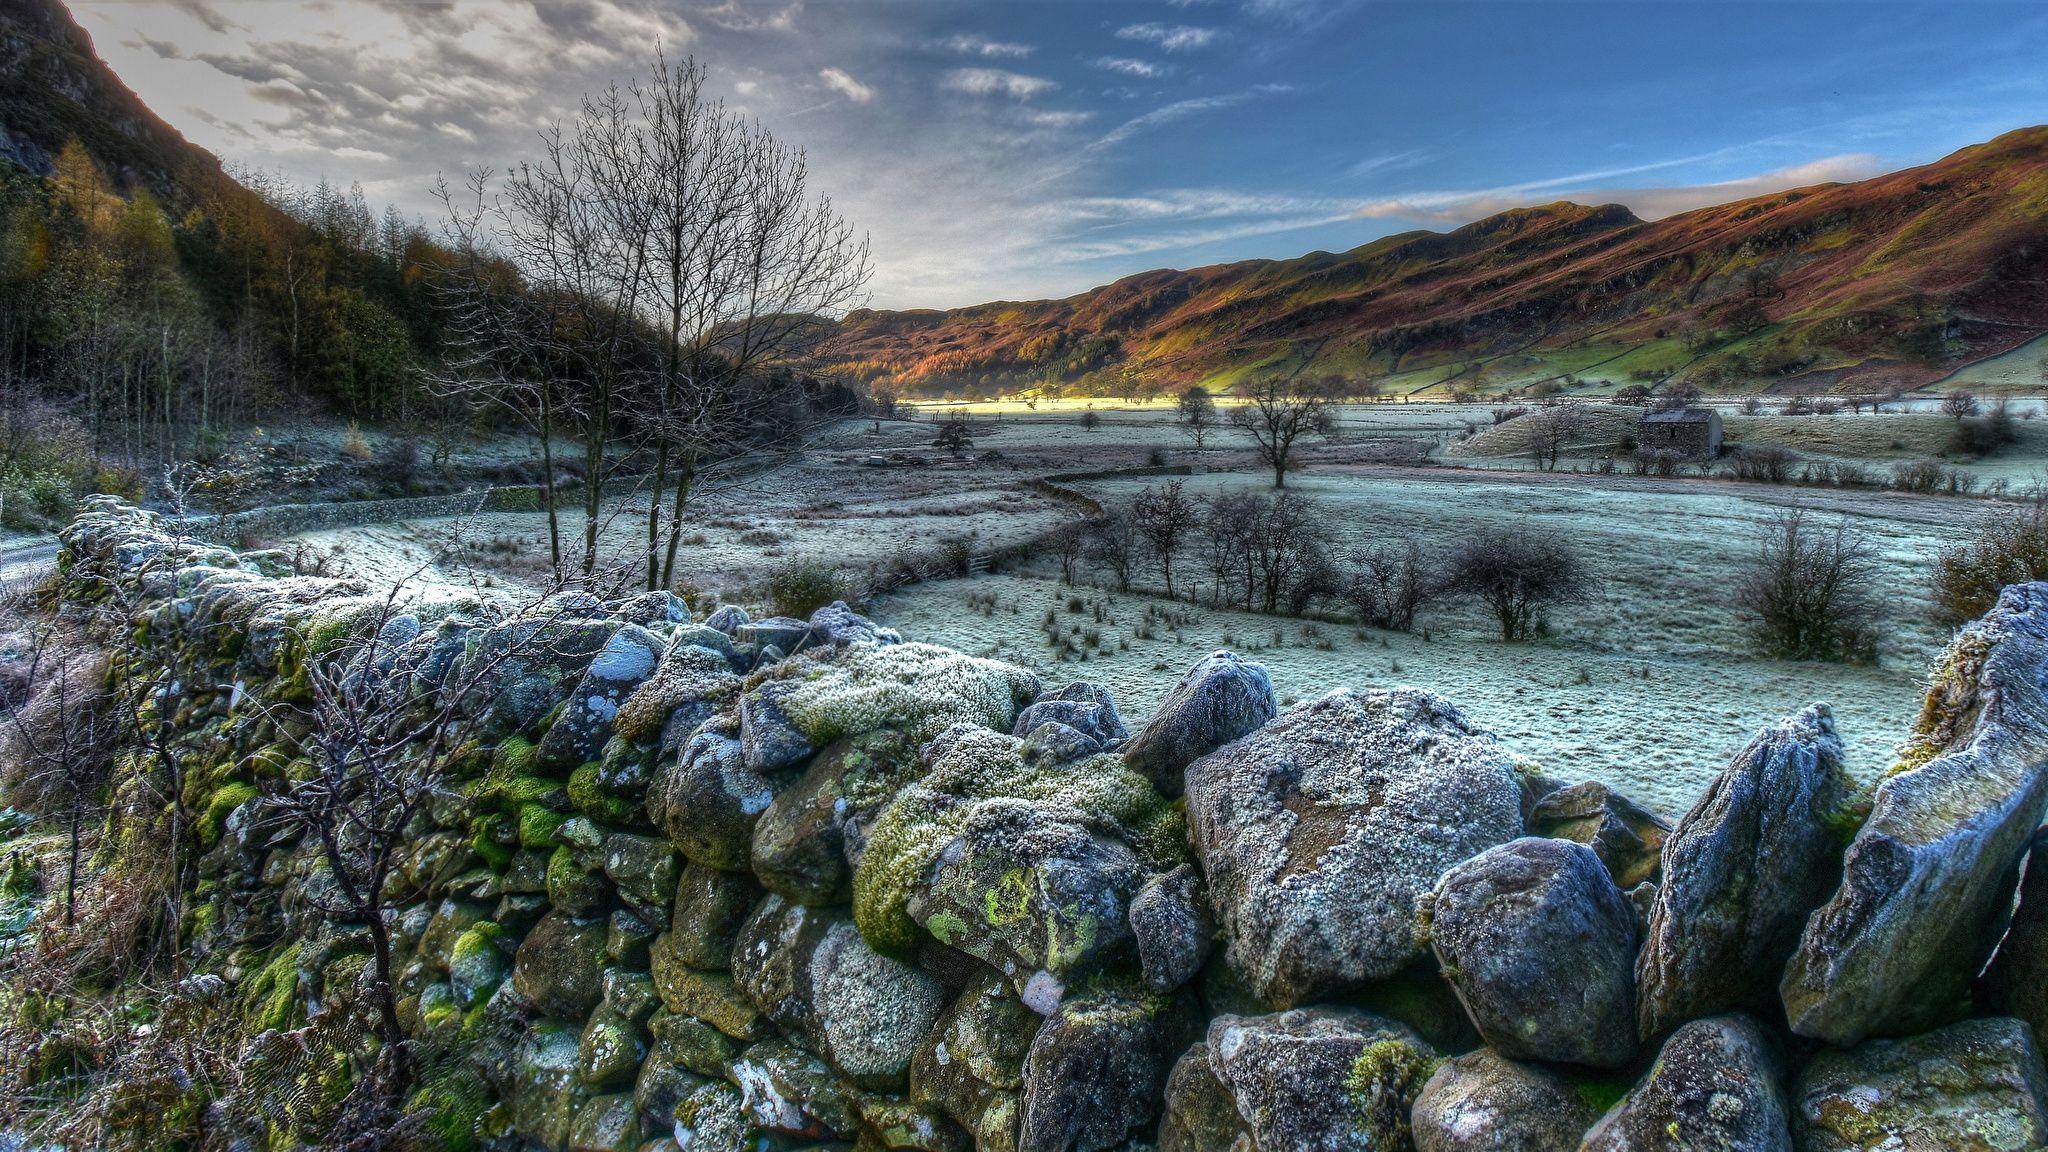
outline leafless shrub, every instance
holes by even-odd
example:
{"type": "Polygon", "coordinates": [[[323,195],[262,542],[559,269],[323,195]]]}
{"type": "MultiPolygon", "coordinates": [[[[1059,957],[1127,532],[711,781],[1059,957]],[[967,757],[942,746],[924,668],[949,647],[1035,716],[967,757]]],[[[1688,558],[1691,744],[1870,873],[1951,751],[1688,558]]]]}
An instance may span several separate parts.
{"type": "Polygon", "coordinates": [[[1731,461],[1731,469],[1738,479],[1770,483],[1784,483],[1789,480],[1798,461],[1796,453],[1779,445],[1745,445],[1736,452],[1731,461]]]}
{"type": "Polygon", "coordinates": [[[1968,538],[1942,551],[1936,564],[1932,592],[1937,623],[1956,628],[1990,610],[2004,586],[2048,578],[2048,506],[2037,500],[2022,507],[2001,509],[1980,521],[1968,538]]]}
{"type": "Polygon", "coordinates": [[[1342,593],[1361,623],[1388,630],[1410,631],[1418,611],[1436,590],[1438,579],[1425,563],[1419,546],[1411,541],[1404,546],[1385,544],[1354,553],[1350,558],[1350,572],[1342,593]]]}
{"type": "Polygon", "coordinates": [[[1491,529],[1459,548],[1448,561],[1442,590],[1478,599],[1495,618],[1505,642],[1528,640],[1546,629],[1548,612],[1555,607],[1585,603],[1593,598],[1598,580],[1588,565],[1562,541],[1519,529],[1491,529]]]}
{"type": "Polygon", "coordinates": [[[1780,514],[1765,530],[1737,595],[1736,602],[1749,615],[1752,637],[1764,652],[1779,659],[1869,662],[1876,658],[1874,583],[1875,548],[1843,519],[1826,528],[1817,526],[1801,508],[1780,514]]]}

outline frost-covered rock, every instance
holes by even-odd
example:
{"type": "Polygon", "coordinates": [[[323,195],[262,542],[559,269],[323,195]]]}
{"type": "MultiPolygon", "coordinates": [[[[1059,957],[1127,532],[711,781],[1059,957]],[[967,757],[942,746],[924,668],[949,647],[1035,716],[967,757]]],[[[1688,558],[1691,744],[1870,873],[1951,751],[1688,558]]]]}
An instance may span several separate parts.
{"type": "Polygon", "coordinates": [[[703,622],[705,626],[731,636],[737,632],[738,628],[750,622],[750,617],[746,610],[740,606],[727,604],[717,607],[703,622]]]}
{"type": "Polygon", "coordinates": [[[1528,821],[1530,835],[1581,842],[1593,850],[1606,865],[1617,887],[1626,890],[1659,877],[1660,853],[1672,827],[1668,823],[1606,785],[1592,780],[1552,790],[1534,802],[1528,821]]]}
{"type": "Polygon", "coordinates": [[[1625,1064],[1635,1052],[1633,963],[1637,947],[1634,912],[1593,850],[1575,842],[1530,837],[1493,847],[1448,870],[1421,904],[1421,914],[1442,969],[1483,1038],[1502,1056],[1604,1067],[1625,1064]]]}
{"type": "Polygon", "coordinates": [[[809,618],[807,644],[813,648],[839,648],[858,643],[898,643],[902,638],[894,630],[878,626],[871,620],[855,612],[844,601],[836,601],[814,611],[809,618]]]}
{"type": "Polygon", "coordinates": [[[1747,1017],[1732,1015],[1693,1021],[1678,1028],[1664,1044],[1648,1074],[1586,1135],[1580,1152],[1791,1152],[1792,1147],[1780,1070],[1765,1033],[1747,1017]]]}
{"type": "Polygon", "coordinates": [[[865,829],[903,786],[920,772],[915,746],[894,732],[884,730],[842,739],[819,751],[794,783],[774,796],[754,828],[750,865],[764,885],[794,901],[818,905],[843,903],[851,898],[852,858],[862,843],[865,829]]]}
{"type": "Polygon", "coordinates": [[[753,828],[784,781],[758,772],[749,765],[736,734],[737,725],[722,717],[701,726],[685,743],[674,763],[665,769],[649,789],[645,805],[649,817],[690,860],[715,868],[744,869],[750,856],[753,828]]]}
{"type": "Polygon", "coordinates": [[[820,1055],[854,1083],[870,1089],[901,1089],[916,1049],[948,1004],[944,990],[929,974],[873,952],[845,913],[808,908],[771,894],[742,928],[731,955],[735,982],[776,1025],[820,1055]]]}
{"type": "Polygon", "coordinates": [[[1812,910],[1828,898],[1840,876],[1842,844],[1837,825],[1851,785],[1842,768],[1842,746],[1826,706],[1816,705],[1759,733],[1725,768],[1680,823],[1665,849],[1666,872],[1651,904],[1643,948],[1637,960],[1639,1034],[1647,1040],[1687,1020],[1737,1009],[1765,1012],[1775,1008],[1778,979],[1812,910]]]}
{"type": "Polygon", "coordinates": [[[1165,796],[1179,796],[1183,790],[1182,772],[1196,760],[1265,724],[1275,716],[1279,706],[1265,666],[1246,661],[1233,652],[1219,650],[1194,664],[1161,702],[1149,723],[1122,749],[1128,766],[1147,777],[1165,796]]]}
{"type": "Polygon", "coordinates": [[[1271,1004],[1291,1004],[1348,991],[1392,975],[1422,954],[1413,932],[1414,903],[1449,867],[1522,833],[1521,788],[1509,754],[1435,693],[1404,689],[1391,691],[1338,691],[1282,714],[1269,724],[1195,762],[1186,772],[1189,831],[1228,941],[1227,958],[1254,994],[1271,1004]]]}
{"type": "Polygon", "coordinates": [[[2008,586],[1991,612],[1956,637],[1939,664],[1915,733],[1894,769],[1877,788],[1871,813],[1849,846],[1840,887],[1811,917],[1780,984],[1784,1007],[1794,1032],[1843,1045],[1869,1034],[1918,1031],[1951,1017],[1995,943],[2010,909],[2019,864],[2048,801],[2048,583],[2008,586]]]}
{"type": "Polygon", "coordinates": [[[1068,740],[1074,751],[1062,758],[1072,759],[1113,749],[1130,736],[1106,686],[1087,681],[1074,681],[1053,692],[1042,695],[1019,714],[1012,730],[1012,735],[1028,739],[1041,727],[1059,725],[1079,739],[1068,740]]]}
{"type": "Polygon", "coordinates": [[[2048,1074],[2028,1026],[2013,1018],[1970,1019],[1908,1040],[1869,1040],[1849,1050],[1824,1050],[1800,1073],[1793,1094],[1799,1148],[1804,1152],[1860,1152],[1867,1149],[1938,1150],[1945,1152],[2001,1152],[2048,1147],[2048,1074]]]}
{"type": "Polygon", "coordinates": [[[993,1152],[1014,1152],[1020,1123],[1026,1058],[1042,1021],[996,972],[982,967],[935,1024],[913,1058],[909,1082],[910,1100],[943,1113],[971,1133],[977,1148],[993,1152]]]}
{"type": "Polygon", "coordinates": [[[738,625],[733,632],[735,642],[744,645],[752,645],[764,650],[772,646],[786,655],[793,655],[810,643],[811,629],[809,622],[791,617],[777,616],[738,625]]]}
{"type": "Polygon", "coordinates": [[[1185,865],[1148,879],[1130,904],[1129,921],[1145,982],[1155,993],[1169,992],[1195,978],[1214,946],[1215,928],[1199,878],[1192,867],[1185,865]]]}
{"type": "Polygon", "coordinates": [[[1296,1152],[1401,1152],[1411,1146],[1411,1110],[1436,1055],[1425,1041],[1397,1021],[1350,1009],[1315,1007],[1253,1017],[1222,1015],[1210,1022],[1205,1043],[1212,1071],[1232,1097],[1257,1149],[1287,1149],[1296,1152]]]}
{"type": "Polygon", "coordinates": [[[1599,1114],[1583,1100],[1572,1084],[1542,1065],[1513,1061],[1483,1048],[1440,1064],[1417,1095],[1412,1115],[1413,1135],[1417,1152],[1564,1152],[1575,1148],[1599,1114]]]}
{"type": "Polygon", "coordinates": [[[635,744],[648,744],[660,739],[667,730],[683,736],[711,717],[737,693],[741,681],[731,668],[727,651],[679,640],[666,648],[654,673],[621,704],[612,723],[615,732],[635,744]]]}
{"type": "Polygon", "coordinates": [[[1037,1031],[1027,1055],[1018,1152],[1061,1152],[1117,1148],[1130,1136],[1151,1126],[1173,1058],[1187,1041],[1186,1006],[1175,999],[1096,993],[1076,997],[1060,1004],[1037,1031]]]}

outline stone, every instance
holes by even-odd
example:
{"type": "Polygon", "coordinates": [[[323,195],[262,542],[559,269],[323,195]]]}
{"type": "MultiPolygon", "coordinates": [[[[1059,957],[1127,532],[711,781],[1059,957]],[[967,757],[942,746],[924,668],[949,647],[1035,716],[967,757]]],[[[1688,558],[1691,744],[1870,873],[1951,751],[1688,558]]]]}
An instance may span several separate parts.
{"type": "Polygon", "coordinates": [[[1131,998],[1107,992],[1069,998],[1047,1017],[1033,1039],[1026,1059],[1018,1152],[1095,1152],[1120,1146],[1128,1137],[1151,1126],[1171,1063],[1186,1037],[1178,1019],[1180,1005],[1164,998],[1131,998]]]}
{"type": "Polygon", "coordinates": [[[684,734],[696,728],[737,695],[741,682],[730,666],[730,645],[721,633],[697,628],[715,638],[720,647],[684,642],[678,636],[665,651],[655,672],[620,705],[612,729],[620,736],[640,745],[657,741],[672,724],[684,734]]]}
{"type": "Polygon", "coordinates": [[[818,1057],[782,1040],[767,1040],[749,1047],[733,1065],[729,1075],[742,1091],[744,1107],[755,1126],[780,1134],[817,1141],[854,1137],[859,1127],[856,1097],[818,1057]]]}
{"type": "Polygon", "coordinates": [[[729,973],[694,969],[679,961],[671,945],[671,933],[663,933],[650,948],[651,975],[664,1005],[670,1012],[697,1018],[736,1040],[753,1041],[767,1034],[768,1024],[757,1007],[738,987],[729,973]]]}
{"type": "Polygon", "coordinates": [[[872,1090],[902,1090],[915,1052],[949,1002],[943,987],[927,973],[873,951],[843,911],[812,909],[771,894],[742,928],[732,954],[734,981],[774,1024],[818,1054],[854,1084],[872,1090]]]}
{"type": "Polygon", "coordinates": [[[1510,755],[1445,699],[1420,689],[1340,691],[1291,709],[1260,729],[1196,761],[1186,772],[1189,832],[1228,943],[1226,956],[1255,996],[1279,1007],[1339,995],[1392,975],[1423,953],[1412,932],[1415,902],[1447,868],[1522,833],[1521,786],[1510,755]]]}
{"type": "Polygon", "coordinates": [[[914,1055],[909,1076],[909,1099],[943,1113],[967,1130],[981,1152],[1015,1152],[1019,1125],[1026,1058],[1041,1023],[1041,1017],[1026,1006],[1000,974],[983,967],[935,1023],[914,1055]]]}
{"type": "Polygon", "coordinates": [[[519,1036],[508,1081],[502,1084],[514,1132],[548,1149],[566,1149],[583,1105],[593,1096],[578,1074],[580,1032],[557,1021],[536,1021],[519,1036]]]}
{"type": "Polygon", "coordinates": [[[1410,1111],[1437,1055],[1421,1038],[1396,1021],[1348,1008],[1303,1008],[1262,1016],[1221,1015],[1209,1023],[1205,1046],[1212,1071],[1231,1096],[1256,1149],[1287,1149],[1293,1152],[1402,1152],[1411,1147],[1410,1111]]]}
{"type": "Polygon", "coordinates": [[[696,863],[686,865],[677,884],[670,922],[671,935],[670,946],[675,956],[683,963],[699,969],[722,970],[729,969],[731,951],[739,929],[751,913],[761,893],[753,878],[742,872],[728,872],[696,863]]]}
{"type": "Polygon", "coordinates": [[[814,753],[817,747],[782,706],[782,697],[800,692],[801,682],[771,680],[758,685],[740,695],[740,746],[746,765],[751,771],[765,775],[779,773],[798,765],[814,753]]]}
{"type": "Polygon", "coordinates": [[[607,927],[603,921],[577,920],[555,911],[543,917],[518,947],[514,960],[513,984],[520,994],[548,1016],[581,1020],[595,1008],[602,998],[603,952],[607,927]]]}
{"type": "Polygon", "coordinates": [[[690,619],[689,607],[681,598],[665,589],[640,593],[606,604],[606,613],[612,617],[637,625],[649,627],[666,624],[687,624],[690,619]]]}
{"type": "Polygon", "coordinates": [[[1564,1078],[1540,1065],[1509,1060],[1485,1048],[1442,1062],[1419,1092],[1411,1115],[1416,1152],[1566,1152],[1575,1149],[1599,1115],[1564,1078]]]}
{"type": "Polygon", "coordinates": [[[1692,1021],[1676,1029],[1665,1042],[1648,1074],[1585,1136],[1580,1152],[1729,1152],[1791,1152],[1792,1146],[1780,1071],[1764,1032],[1746,1016],[1730,1015],[1692,1021]]]}
{"type": "Polygon", "coordinates": [[[537,746],[536,765],[545,771],[565,770],[596,758],[612,734],[614,719],[627,699],[653,675],[665,649],[665,642],[642,626],[628,623],[617,628],[593,657],[565,701],[561,712],[537,746]]]}
{"type": "Polygon", "coordinates": [[[1981,979],[1981,999],[1991,1010],[2025,1020],[2037,1036],[2048,1035],[2048,831],[2038,832],[2031,845],[2016,911],[1992,963],[1981,979]]]}
{"type": "Polygon", "coordinates": [[[1236,1101],[1211,1068],[1206,1041],[1197,1041],[1176,1061],[1165,1085],[1164,1111],[1159,1127],[1158,1152],[1220,1152],[1231,1148],[1241,1139],[1249,1144],[1250,1136],[1236,1107],[1236,1101]]]}
{"type": "Polygon", "coordinates": [[[810,648],[835,649],[858,643],[898,643],[902,638],[892,629],[884,628],[855,612],[843,601],[836,602],[816,609],[809,618],[807,643],[810,648]]]}
{"type": "Polygon", "coordinates": [[[1268,723],[1279,711],[1269,675],[1263,665],[1246,661],[1232,652],[1218,650],[1194,664],[1168,693],[1151,719],[1122,749],[1127,766],[1150,779],[1161,792],[1170,797],[1181,795],[1183,771],[1195,761],[1268,723]]]}
{"type": "Polygon", "coordinates": [[[1128,919],[1146,984],[1156,993],[1170,992],[1189,982],[1201,969],[1214,946],[1215,926],[1197,876],[1191,866],[1183,865],[1169,872],[1149,877],[1130,904],[1128,919]]]}
{"type": "Polygon", "coordinates": [[[1482,1037],[1502,1056],[1613,1068],[1628,1062],[1635,1052],[1633,960],[1637,949],[1634,911],[1592,849],[1572,841],[1527,837],[1494,847],[1446,871],[1419,911],[1442,969],[1482,1037]]]}
{"type": "Polygon", "coordinates": [[[1113,749],[1130,736],[1105,686],[1087,681],[1075,681],[1050,694],[1041,696],[1020,713],[1012,728],[1012,735],[1027,739],[1038,727],[1058,723],[1080,736],[1087,755],[1113,749]]]}
{"type": "Polygon", "coordinates": [[[703,622],[705,626],[729,636],[734,635],[739,627],[748,623],[750,618],[745,609],[736,605],[722,605],[712,612],[703,622]]]}
{"type": "Polygon", "coordinates": [[[754,826],[781,784],[750,767],[728,724],[713,720],[700,727],[687,741],[677,759],[650,787],[646,805],[649,818],[690,861],[725,870],[744,870],[748,863],[754,826]]]}
{"type": "Polygon", "coordinates": [[[648,1026],[654,1050],[673,1064],[697,1076],[719,1078],[727,1074],[731,1064],[743,1048],[737,1041],[695,1017],[663,1011],[658,1012],[649,1022],[648,1026]]]}
{"type": "Polygon", "coordinates": [[[633,1021],[601,1005],[587,1021],[579,1046],[579,1074],[586,1084],[597,1090],[618,1089],[631,1086],[648,1051],[648,1040],[645,1030],[633,1021]]]}
{"type": "Polygon", "coordinates": [[[1777,1008],[1777,982],[1812,911],[1828,898],[1840,877],[1842,845],[1838,824],[1852,786],[1842,767],[1842,746],[1827,707],[1818,704],[1759,733],[1724,769],[1684,817],[1665,848],[1666,871],[1650,905],[1644,944],[1636,962],[1638,1034],[1647,1041],[1687,1020],[1734,1010],[1771,1013],[1777,1008]]]}
{"type": "Polygon", "coordinates": [[[1861,1152],[1868,1149],[1899,1149],[1903,1152],[2001,1152],[2048,1147],[2048,1074],[2028,1025],[2013,1018],[1977,1018],[1904,1040],[1870,1040],[1848,1050],[1823,1050],[1801,1071],[1792,1093],[1800,1152],[1861,1152]]]}
{"type": "Polygon", "coordinates": [[[1870,1035],[1924,1031],[1958,1015],[1974,979],[1995,945],[2010,913],[2019,865],[2048,800],[2048,582],[2008,586],[1991,612],[1956,636],[1936,668],[1923,710],[1898,762],[1877,787],[1871,811],[1848,848],[1840,888],[1810,918],[1779,987],[1793,1031],[1844,1046],[1870,1035]]]}
{"type": "Polygon", "coordinates": [[[605,836],[602,846],[602,867],[623,901],[643,918],[659,920],[667,915],[676,892],[680,867],[678,859],[669,842],[664,838],[619,832],[605,836]]]}
{"type": "Polygon", "coordinates": [[[760,1142],[743,1095],[731,1085],[719,1082],[703,1083],[687,1093],[676,1107],[673,1129],[678,1151],[685,1148],[692,1152],[755,1152],[760,1142]]]}
{"type": "Polygon", "coordinates": [[[811,627],[808,622],[791,617],[778,616],[739,625],[732,634],[738,644],[751,644],[762,648],[775,647],[786,655],[793,654],[809,644],[811,637],[811,627]]]}
{"type": "Polygon", "coordinates": [[[447,967],[452,995],[457,1006],[465,1011],[486,1002],[512,972],[513,962],[504,950],[506,938],[502,926],[490,920],[472,925],[457,937],[450,950],[447,967]]]}
{"type": "Polygon", "coordinates": [[[1530,835],[1580,842],[1593,849],[1610,871],[1616,886],[1625,890],[1659,878],[1661,852],[1672,825],[1611,788],[1597,781],[1587,781],[1551,790],[1531,804],[1528,823],[1530,835]]]}
{"type": "Polygon", "coordinates": [[[852,873],[848,845],[849,832],[858,844],[861,831],[919,770],[914,746],[894,732],[878,731],[838,740],[819,752],[796,781],[773,798],[755,826],[751,852],[752,869],[765,886],[796,902],[819,905],[847,902],[852,896],[852,873]]]}

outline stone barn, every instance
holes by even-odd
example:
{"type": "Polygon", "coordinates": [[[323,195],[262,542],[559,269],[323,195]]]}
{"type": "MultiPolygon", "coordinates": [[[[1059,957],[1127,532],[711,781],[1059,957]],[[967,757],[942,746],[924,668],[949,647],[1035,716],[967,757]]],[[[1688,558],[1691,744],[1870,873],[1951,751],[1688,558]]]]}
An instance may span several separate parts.
{"type": "Polygon", "coordinates": [[[1722,443],[1722,421],[1718,412],[1706,407],[1688,407],[1677,409],[1655,410],[1644,413],[1639,423],[1638,444],[1645,449],[1677,452],[1691,458],[1712,458],[1719,453],[1722,443]]]}

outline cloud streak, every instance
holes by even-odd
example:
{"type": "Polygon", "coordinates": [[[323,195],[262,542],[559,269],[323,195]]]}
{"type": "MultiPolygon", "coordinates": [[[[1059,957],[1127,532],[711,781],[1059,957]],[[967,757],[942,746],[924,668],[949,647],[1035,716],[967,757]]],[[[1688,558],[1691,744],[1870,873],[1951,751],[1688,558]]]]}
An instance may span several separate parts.
{"type": "Polygon", "coordinates": [[[829,88],[856,104],[868,104],[876,98],[874,89],[858,81],[842,69],[835,67],[827,67],[820,70],[819,78],[829,88]]]}
{"type": "Polygon", "coordinates": [[[1154,22],[1132,24],[1118,29],[1115,35],[1120,39],[1153,44],[1170,53],[1199,49],[1207,46],[1216,40],[1220,34],[1214,28],[1184,25],[1172,25],[1154,22]]]}
{"type": "Polygon", "coordinates": [[[947,90],[974,96],[988,96],[1001,95],[1021,100],[1027,100],[1059,87],[1055,82],[1047,79],[995,68],[963,68],[949,71],[940,83],[947,90]]]}

